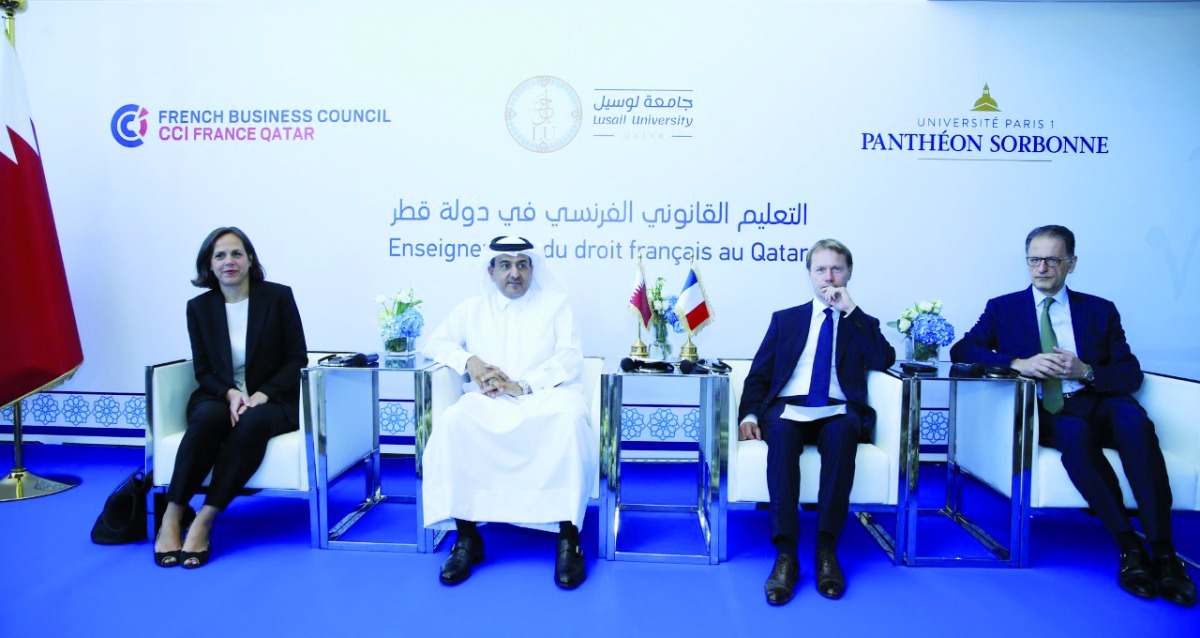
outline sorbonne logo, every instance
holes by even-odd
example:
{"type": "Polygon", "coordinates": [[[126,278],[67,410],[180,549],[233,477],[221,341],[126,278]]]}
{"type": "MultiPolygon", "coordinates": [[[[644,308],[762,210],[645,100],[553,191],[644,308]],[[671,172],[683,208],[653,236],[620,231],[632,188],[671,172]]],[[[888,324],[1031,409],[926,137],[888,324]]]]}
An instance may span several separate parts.
{"type": "Polygon", "coordinates": [[[990,91],[989,86],[985,83],[982,96],[976,101],[971,111],[994,112],[1000,112],[1001,110],[994,98],[990,97],[990,91]]]}
{"type": "Polygon", "coordinates": [[[513,139],[528,150],[541,153],[553,152],[560,149],[570,142],[580,130],[582,118],[582,107],[578,96],[572,87],[560,79],[550,76],[536,76],[521,83],[514,89],[507,102],[505,113],[506,124],[513,139]]]}
{"type": "Polygon", "coordinates": [[[111,132],[115,140],[123,146],[130,148],[138,147],[144,143],[144,138],[148,130],[147,116],[149,111],[135,104],[128,104],[117,109],[112,118],[110,125],[111,132]]]}

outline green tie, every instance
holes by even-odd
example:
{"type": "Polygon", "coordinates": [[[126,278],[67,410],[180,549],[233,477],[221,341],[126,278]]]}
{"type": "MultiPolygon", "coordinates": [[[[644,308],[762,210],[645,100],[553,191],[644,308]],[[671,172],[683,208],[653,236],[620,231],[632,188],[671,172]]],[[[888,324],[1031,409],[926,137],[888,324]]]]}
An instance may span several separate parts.
{"type": "MultiPolygon", "coordinates": [[[[1043,308],[1040,318],[1040,343],[1042,353],[1053,353],[1055,348],[1058,344],[1049,316],[1050,305],[1054,302],[1054,298],[1046,297],[1043,303],[1043,308]]],[[[1042,381],[1043,405],[1050,414],[1057,414],[1062,410],[1064,403],[1062,392],[1062,381],[1058,379],[1047,379],[1042,381]]]]}

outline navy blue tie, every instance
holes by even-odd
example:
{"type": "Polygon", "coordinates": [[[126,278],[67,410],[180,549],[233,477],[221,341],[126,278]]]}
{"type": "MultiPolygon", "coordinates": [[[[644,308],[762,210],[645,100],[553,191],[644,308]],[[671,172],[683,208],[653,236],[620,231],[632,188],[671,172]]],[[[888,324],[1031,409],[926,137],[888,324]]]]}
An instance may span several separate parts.
{"type": "Polygon", "coordinates": [[[829,406],[830,373],[831,375],[833,348],[833,328],[832,311],[829,307],[824,312],[825,318],[820,328],[815,355],[813,360],[811,377],[809,390],[807,396],[806,405],[812,407],[829,406]]]}

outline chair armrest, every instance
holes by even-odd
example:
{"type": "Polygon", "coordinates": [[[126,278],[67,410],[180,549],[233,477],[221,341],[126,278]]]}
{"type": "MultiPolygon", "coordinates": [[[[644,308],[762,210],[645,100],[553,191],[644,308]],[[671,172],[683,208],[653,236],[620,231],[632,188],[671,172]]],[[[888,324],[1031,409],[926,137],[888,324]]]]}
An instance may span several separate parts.
{"type": "Polygon", "coordinates": [[[191,395],[199,386],[195,378],[194,368],[191,360],[179,360],[146,367],[147,435],[147,443],[151,443],[154,437],[166,436],[186,430],[187,425],[186,408],[191,395]]]}
{"type": "Polygon", "coordinates": [[[584,357],[581,379],[583,395],[588,406],[589,418],[589,424],[595,432],[599,435],[601,404],[601,378],[605,362],[604,357],[584,357]]]}
{"type": "Polygon", "coordinates": [[[428,408],[415,425],[415,444],[414,448],[417,473],[421,473],[421,464],[425,447],[433,428],[433,423],[452,405],[463,395],[464,375],[459,374],[447,366],[440,364],[419,374],[424,375],[424,390],[427,394],[428,408]]]}
{"type": "Polygon", "coordinates": [[[878,371],[869,371],[867,375],[868,405],[876,412],[876,420],[873,443],[888,456],[890,465],[888,493],[895,498],[899,492],[899,472],[901,465],[900,455],[903,419],[902,407],[903,397],[903,381],[889,373],[878,371]]]}
{"type": "Polygon", "coordinates": [[[169,362],[147,366],[145,376],[146,387],[147,419],[145,430],[145,466],[149,472],[154,470],[154,460],[157,455],[158,447],[166,437],[185,431],[187,427],[187,405],[191,395],[199,386],[195,378],[194,367],[191,360],[177,360],[169,362]]]}
{"type": "Polygon", "coordinates": [[[739,442],[739,407],[746,378],[750,369],[752,361],[748,359],[721,359],[731,367],[729,375],[729,414],[727,436],[722,438],[723,448],[721,452],[722,458],[727,459],[727,474],[730,483],[729,494],[737,494],[733,484],[739,475],[737,447],[739,442]]]}
{"type": "Polygon", "coordinates": [[[1190,460],[1200,468],[1200,422],[1196,419],[1200,412],[1200,382],[1147,372],[1141,388],[1133,395],[1145,409],[1153,422],[1162,449],[1190,460]]]}

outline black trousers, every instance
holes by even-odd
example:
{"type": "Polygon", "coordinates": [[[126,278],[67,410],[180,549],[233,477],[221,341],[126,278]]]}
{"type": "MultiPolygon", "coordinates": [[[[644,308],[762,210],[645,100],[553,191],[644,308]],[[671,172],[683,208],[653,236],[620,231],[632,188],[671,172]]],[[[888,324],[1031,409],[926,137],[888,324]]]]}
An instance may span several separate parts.
{"type": "Polygon", "coordinates": [[[259,468],[264,457],[267,444],[271,437],[296,429],[287,422],[283,406],[277,403],[267,403],[249,409],[241,415],[236,426],[231,425],[228,403],[217,399],[197,403],[188,414],[188,426],[177,453],[173,477],[166,496],[170,502],[185,506],[201,487],[206,476],[212,471],[212,476],[204,503],[223,511],[259,468]]]}
{"type": "Polygon", "coordinates": [[[798,503],[800,486],[799,459],[805,444],[815,443],[821,456],[821,467],[818,492],[818,530],[839,537],[844,527],[849,509],[849,498],[854,478],[857,448],[861,435],[862,424],[859,416],[852,412],[812,422],[800,423],[779,418],[787,403],[803,403],[803,398],[785,397],[774,400],[768,407],[766,416],[759,424],[768,445],[767,480],[770,498],[773,543],[778,547],[794,547],[799,535],[798,503]]]}
{"type": "Polygon", "coordinates": [[[1110,532],[1114,534],[1131,531],[1115,471],[1105,458],[1101,450],[1106,447],[1117,450],[1138,506],[1143,530],[1150,541],[1171,541],[1171,519],[1172,496],[1165,464],[1153,423],[1136,400],[1128,396],[1107,396],[1085,392],[1066,398],[1063,410],[1055,416],[1039,407],[1041,444],[1061,450],[1063,464],[1073,483],[1110,532]]]}

